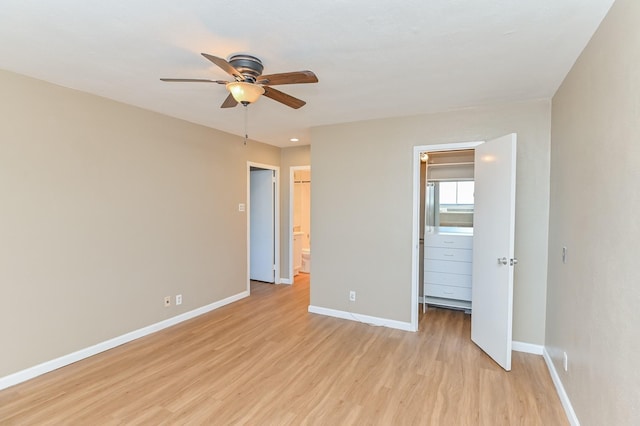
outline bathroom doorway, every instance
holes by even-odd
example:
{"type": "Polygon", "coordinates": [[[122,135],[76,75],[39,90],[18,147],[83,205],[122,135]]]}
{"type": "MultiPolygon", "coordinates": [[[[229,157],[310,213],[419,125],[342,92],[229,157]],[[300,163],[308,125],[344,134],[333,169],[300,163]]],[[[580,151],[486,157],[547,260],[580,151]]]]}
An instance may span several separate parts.
{"type": "Polygon", "coordinates": [[[311,270],[311,233],[310,229],[311,215],[310,211],[311,201],[311,170],[310,166],[295,166],[290,168],[290,221],[289,236],[290,246],[289,255],[289,274],[292,285],[299,274],[310,274],[311,270]]]}

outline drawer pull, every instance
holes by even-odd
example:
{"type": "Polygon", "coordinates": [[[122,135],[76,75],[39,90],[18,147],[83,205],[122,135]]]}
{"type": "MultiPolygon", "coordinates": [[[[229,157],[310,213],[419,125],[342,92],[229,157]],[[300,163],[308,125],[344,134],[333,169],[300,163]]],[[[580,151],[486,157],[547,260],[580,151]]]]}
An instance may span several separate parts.
{"type": "Polygon", "coordinates": [[[453,244],[454,242],[455,241],[450,241],[444,240],[443,243],[448,244],[453,244]]]}
{"type": "Polygon", "coordinates": [[[446,254],[445,252],[444,256],[449,257],[454,257],[454,254],[446,254]]]}

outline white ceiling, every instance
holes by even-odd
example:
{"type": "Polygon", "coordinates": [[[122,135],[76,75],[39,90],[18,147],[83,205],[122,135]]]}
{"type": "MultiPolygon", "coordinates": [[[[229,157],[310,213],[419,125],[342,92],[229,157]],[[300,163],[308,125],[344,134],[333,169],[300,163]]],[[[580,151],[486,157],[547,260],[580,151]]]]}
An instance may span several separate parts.
{"type": "Polygon", "coordinates": [[[611,6],[613,0],[276,0],[265,1],[141,0],[116,1],[74,0],[0,0],[0,64],[1,68],[244,136],[244,112],[241,107],[220,110],[219,106],[227,95],[224,86],[213,84],[160,82],[159,77],[229,79],[225,73],[200,55],[201,51],[225,58],[234,53],[250,53],[262,59],[267,74],[310,69],[318,75],[319,84],[277,86],[278,89],[307,101],[307,105],[297,111],[264,97],[248,108],[249,137],[277,146],[308,144],[310,126],[433,112],[502,102],[551,97],[611,6]],[[291,136],[301,138],[299,143],[290,143],[291,136]]]}

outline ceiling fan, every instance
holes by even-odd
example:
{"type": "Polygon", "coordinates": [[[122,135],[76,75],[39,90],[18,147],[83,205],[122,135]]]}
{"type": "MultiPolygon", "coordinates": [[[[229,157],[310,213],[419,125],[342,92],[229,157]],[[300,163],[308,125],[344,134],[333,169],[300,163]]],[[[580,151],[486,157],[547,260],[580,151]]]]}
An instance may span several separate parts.
{"type": "Polygon", "coordinates": [[[317,83],[318,79],[313,72],[307,70],[266,75],[262,75],[263,67],[261,60],[256,57],[245,54],[232,55],[228,60],[202,52],[202,55],[233,77],[235,81],[201,79],[163,78],[159,79],[166,82],[198,82],[224,84],[230,93],[220,107],[227,108],[234,107],[239,103],[246,105],[254,102],[262,95],[295,109],[305,106],[306,102],[271,87],[275,85],[311,83],[317,83]]]}

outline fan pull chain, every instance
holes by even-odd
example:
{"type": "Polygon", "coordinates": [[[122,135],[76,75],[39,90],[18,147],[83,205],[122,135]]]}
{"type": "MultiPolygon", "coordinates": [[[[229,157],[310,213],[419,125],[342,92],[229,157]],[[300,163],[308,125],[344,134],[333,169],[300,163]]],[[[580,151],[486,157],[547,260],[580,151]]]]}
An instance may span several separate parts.
{"type": "Polygon", "coordinates": [[[245,130],[244,143],[245,147],[247,145],[248,135],[247,127],[248,119],[248,111],[247,104],[243,104],[245,110],[244,117],[244,128],[245,130]]]}

